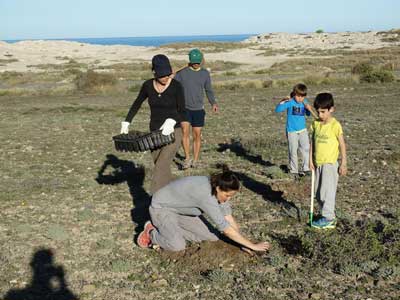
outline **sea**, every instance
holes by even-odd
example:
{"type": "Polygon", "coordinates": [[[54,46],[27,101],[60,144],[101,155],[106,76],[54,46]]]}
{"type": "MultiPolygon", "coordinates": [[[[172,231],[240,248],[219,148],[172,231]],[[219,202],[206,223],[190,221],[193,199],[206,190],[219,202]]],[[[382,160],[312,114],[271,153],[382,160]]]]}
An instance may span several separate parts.
{"type": "MultiPolygon", "coordinates": [[[[99,45],[120,45],[143,46],[153,46],[157,47],[162,45],[178,43],[203,42],[239,42],[245,40],[250,37],[257,34],[233,34],[231,35],[205,35],[183,36],[164,36],[142,37],[125,37],[91,38],[71,38],[49,39],[39,39],[42,40],[48,40],[52,41],[57,40],[76,41],[76,42],[99,45]]],[[[30,40],[36,40],[34,39],[22,39],[18,40],[3,40],[9,43],[14,43],[19,41],[30,40]]]]}

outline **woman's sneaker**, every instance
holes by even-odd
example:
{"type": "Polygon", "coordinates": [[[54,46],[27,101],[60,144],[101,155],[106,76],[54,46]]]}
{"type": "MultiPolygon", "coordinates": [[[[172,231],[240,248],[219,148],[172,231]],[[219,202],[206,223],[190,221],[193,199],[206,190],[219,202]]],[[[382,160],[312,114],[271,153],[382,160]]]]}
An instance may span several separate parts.
{"type": "Polygon", "coordinates": [[[185,160],[182,165],[182,170],[186,170],[192,167],[192,161],[190,158],[189,160],[185,160]]]}
{"type": "Polygon", "coordinates": [[[144,226],[144,230],[140,233],[137,239],[137,244],[142,248],[148,248],[152,246],[151,238],[150,236],[150,232],[156,228],[152,225],[151,221],[147,221],[144,226]]]}
{"type": "Polygon", "coordinates": [[[321,229],[334,229],[336,226],[336,222],[337,224],[336,218],[329,220],[324,217],[321,218],[321,219],[312,222],[311,227],[321,229]]]}

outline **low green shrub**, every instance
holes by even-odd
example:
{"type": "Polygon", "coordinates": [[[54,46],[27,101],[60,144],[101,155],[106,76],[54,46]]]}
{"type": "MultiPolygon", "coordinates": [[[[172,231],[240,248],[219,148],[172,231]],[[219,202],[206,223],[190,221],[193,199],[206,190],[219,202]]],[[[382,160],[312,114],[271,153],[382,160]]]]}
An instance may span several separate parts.
{"type": "Polygon", "coordinates": [[[55,224],[56,225],[49,225],[47,233],[47,237],[50,239],[59,241],[63,241],[69,239],[69,235],[66,231],[64,226],[55,224]]]}
{"type": "Polygon", "coordinates": [[[352,223],[349,221],[341,220],[341,224],[336,231],[324,232],[316,231],[312,229],[306,231],[300,239],[301,241],[300,254],[310,259],[312,263],[332,269],[334,272],[345,275],[352,275],[364,272],[369,273],[384,269],[389,270],[385,273],[395,274],[399,265],[398,259],[393,259],[400,254],[399,230],[394,226],[390,224],[385,224],[380,221],[359,221],[352,223]]]}
{"type": "Polygon", "coordinates": [[[12,58],[10,59],[0,59],[0,65],[4,66],[4,65],[15,62],[18,62],[18,59],[12,58]]]}
{"type": "Polygon", "coordinates": [[[383,69],[375,69],[370,72],[363,74],[359,77],[361,82],[374,83],[384,83],[391,82],[395,81],[395,77],[393,73],[391,71],[383,69]]]}
{"type": "Polygon", "coordinates": [[[365,74],[372,72],[374,68],[373,67],[370,63],[366,62],[361,62],[356,64],[355,64],[352,69],[352,74],[362,75],[365,74]]]}
{"type": "Polygon", "coordinates": [[[384,64],[382,67],[378,68],[373,67],[373,65],[367,62],[361,62],[353,66],[352,70],[352,74],[359,75],[360,81],[368,83],[383,83],[392,82],[396,79],[393,73],[394,68],[394,64],[390,63],[384,64]]]}
{"type": "Polygon", "coordinates": [[[135,93],[139,91],[142,85],[143,84],[132,84],[128,89],[129,92],[135,92],[135,93]]]}
{"type": "Polygon", "coordinates": [[[20,72],[12,71],[7,71],[0,73],[0,79],[3,80],[13,79],[18,77],[22,77],[24,74],[20,72]]]}
{"type": "Polygon", "coordinates": [[[107,86],[112,86],[116,84],[117,80],[113,74],[109,73],[99,73],[92,70],[88,70],[87,72],[81,72],[76,76],[75,81],[76,87],[78,91],[82,91],[87,92],[95,90],[97,88],[101,88],[107,86]]]}

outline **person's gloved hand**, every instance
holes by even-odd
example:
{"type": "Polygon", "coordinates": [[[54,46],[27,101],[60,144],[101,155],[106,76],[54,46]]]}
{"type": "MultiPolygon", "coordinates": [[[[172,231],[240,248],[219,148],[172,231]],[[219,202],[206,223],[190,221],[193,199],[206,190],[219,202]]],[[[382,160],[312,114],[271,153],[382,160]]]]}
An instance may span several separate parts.
{"type": "Polygon", "coordinates": [[[119,133],[124,134],[128,134],[129,130],[129,128],[130,122],[123,121],[122,123],[121,121],[121,132],[119,133]]]}
{"type": "Polygon", "coordinates": [[[160,128],[161,131],[162,129],[162,134],[165,135],[169,135],[174,132],[174,127],[176,123],[177,122],[173,119],[169,118],[165,120],[165,121],[160,128]]]}

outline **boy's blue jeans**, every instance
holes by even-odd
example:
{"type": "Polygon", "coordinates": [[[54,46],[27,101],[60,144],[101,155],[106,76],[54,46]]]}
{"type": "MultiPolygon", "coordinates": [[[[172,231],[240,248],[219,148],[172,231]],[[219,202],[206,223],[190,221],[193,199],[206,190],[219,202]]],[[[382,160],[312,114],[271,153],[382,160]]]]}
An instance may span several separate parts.
{"type": "Polygon", "coordinates": [[[309,171],[309,139],[307,129],[299,132],[288,132],[287,135],[288,140],[289,162],[289,167],[290,173],[299,173],[298,162],[298,150],[300,150],[302,161],[303,162],[301,171],[309,171]]]}
{"type": "Polygon", "coordinates": [[[329,220],[335,219],[335,203],[338,180],[339,175],[338,172],[338,162],[332,164],[324,164],[316,168],[315,173],[315,192],[316,198],[320,205],[322,209],[322,216],[329,220]]]}

